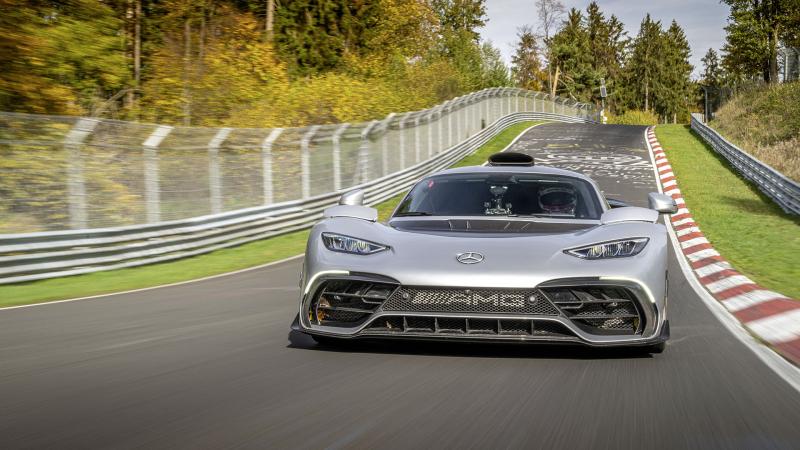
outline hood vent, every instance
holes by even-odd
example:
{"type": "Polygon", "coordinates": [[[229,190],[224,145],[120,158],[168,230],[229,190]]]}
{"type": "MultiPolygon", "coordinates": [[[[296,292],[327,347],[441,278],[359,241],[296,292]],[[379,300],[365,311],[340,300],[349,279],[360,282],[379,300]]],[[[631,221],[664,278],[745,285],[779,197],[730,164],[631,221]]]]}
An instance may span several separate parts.
{"type": "Polygon", "coordinates": [[[534,158],[527,154],[515,152],[502,152],[493,154],[488,158],[488,166],[534,166],[534,158]]]}

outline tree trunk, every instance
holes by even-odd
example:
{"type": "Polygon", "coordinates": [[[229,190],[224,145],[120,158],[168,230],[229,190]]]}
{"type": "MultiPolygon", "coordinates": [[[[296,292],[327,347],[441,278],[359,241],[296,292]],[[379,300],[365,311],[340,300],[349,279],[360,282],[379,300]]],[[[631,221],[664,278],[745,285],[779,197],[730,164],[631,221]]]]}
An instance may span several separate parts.
{"type": "Polygon", "coordinates": [[[274,10],[275,5],[273,0],[267,0],[266,5],[266,9],[265,32],[267,41],[270,42],[273,40],[273,32],[274,10]]]}
{"type": "Polygon", "coordinates": [[[142,0],[135,0],[134,35],[134,49],[133,60],[134,82],[134,89],[137,90],[140,88],[141,76],[141,32],[142,10],[142,0]]]}
{"type": "Polygon", "coordinates": [[[189,86],[190,82],[191,60],[191,20],[188,16],[185,20],[184,29],[184,80],[183,95],[184,99],[183,112],[184,116],[183,121],[185,126],[191,126],[191,94],[189,86]]]}
{"type": "Polygon", "coordinates": [[[644,83],[645,91],[645,101],[644,106],[645,112],[649,111],[649,86],[648,81],[646,76],[645,79],[645,85],[644,83]]]}
{"type": "Polygon", "coordinates": [[[778,65],[777,58],[778,38],[780,30],[778,24],[774,24],[770,33],[769,52],[769,73],[770,83],[778,83],[778,65]]]}
{"type": "Polygon", "coordinates": [[[560,67],[561,66],[557,65],[551,86],[551,91],[550,93],[552,97],[555,97],[560,73],[560,67]]]}

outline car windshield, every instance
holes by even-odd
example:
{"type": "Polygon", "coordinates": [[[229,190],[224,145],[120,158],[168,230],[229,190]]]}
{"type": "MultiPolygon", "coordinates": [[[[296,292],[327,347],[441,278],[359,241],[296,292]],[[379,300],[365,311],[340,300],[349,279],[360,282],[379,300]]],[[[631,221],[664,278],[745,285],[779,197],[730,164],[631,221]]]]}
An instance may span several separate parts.
{"type": "Polygon", "coordinates": [[[602,211],[594,186],[584,180],[568,176],[535,174],[481,173],[466,173],[435,176],[423,180],[416,185],[401,203],[394,217],[415,216],[525,216],[586,219],[594,220],[599,219],[602,211]]]}

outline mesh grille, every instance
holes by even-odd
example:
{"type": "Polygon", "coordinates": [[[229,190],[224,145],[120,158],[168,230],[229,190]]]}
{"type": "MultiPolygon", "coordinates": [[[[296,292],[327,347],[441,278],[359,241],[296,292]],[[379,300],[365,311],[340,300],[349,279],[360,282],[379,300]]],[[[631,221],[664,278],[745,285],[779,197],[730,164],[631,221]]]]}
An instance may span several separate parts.
{"type": "Polygon", "coordinates": [[[346,322],[355,322],[363,318],[365,315],[364,313],[336,310],[328,310],[324,312],[324,316],[326,321],[346,322]]]}
{"type": "Polygon", "coordinates": [[[383,311],[436,312],[482,313],[511,313],[545,315],[559,315],[558,311],[553,304],[536,290],[467,289],[463,288],[408,288],[404,287],[397,290],[383,305],[383,311]]]}
{"type": "Polygon", "coordinates": [[[565,315],[586,331],[595,334],[634,334],[640,330],[641,322],[641,316],[635,304],[635,295],[626,288],[612,286],[574,286],[568,287],[543,288],[544,292],[565,315]]]}

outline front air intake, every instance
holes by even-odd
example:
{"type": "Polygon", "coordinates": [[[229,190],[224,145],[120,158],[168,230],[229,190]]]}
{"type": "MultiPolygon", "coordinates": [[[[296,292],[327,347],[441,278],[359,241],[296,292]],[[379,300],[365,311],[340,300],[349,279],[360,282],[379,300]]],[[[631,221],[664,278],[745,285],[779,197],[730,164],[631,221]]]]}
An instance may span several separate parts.
{"type": "Polygon", "coordinates": [[[321,325],[334,326],[344,326],[351,327],[361,323],[377,309],[396,289],[396,284],[357,279],[344,279],[340,280],[329,280],[317,291],[308,313],[310,322],[321,325]]]}
{"type": "Polygon", "coordinates": [[[561,312],[575,324],[589,333],[602,335],[635,334],[641,332],[644,324],[638,307],[635,295],[627,288],[614,286],[570,286],[568,287],[549,287],[541,289],[545,294],[561,312]]]}

